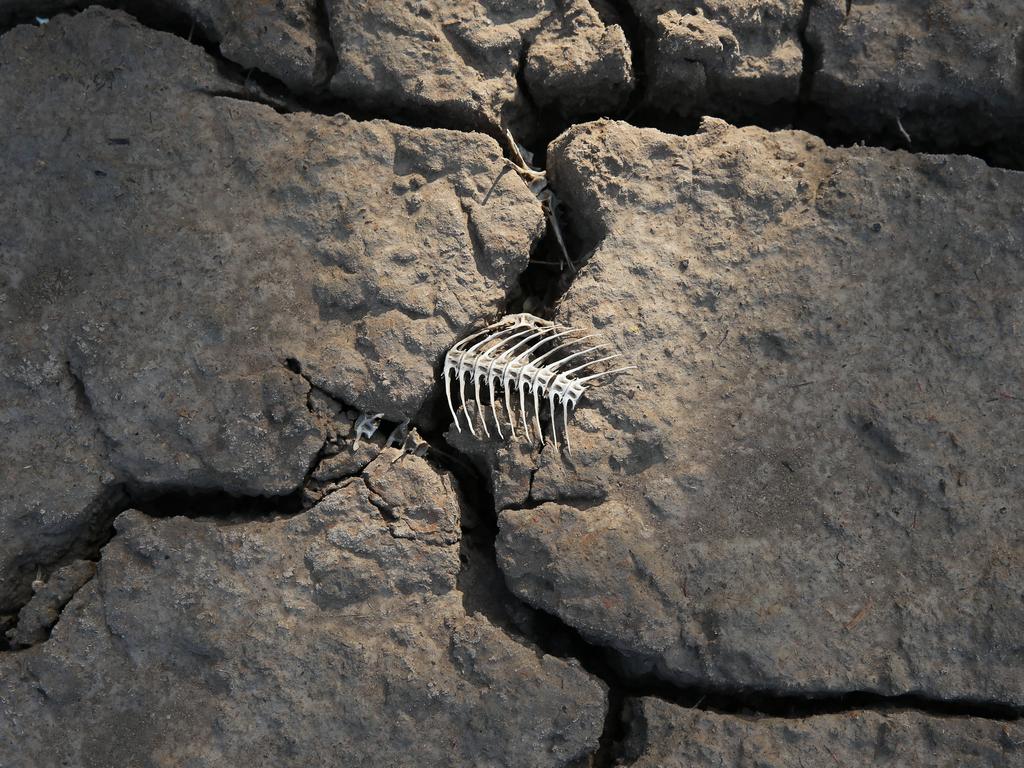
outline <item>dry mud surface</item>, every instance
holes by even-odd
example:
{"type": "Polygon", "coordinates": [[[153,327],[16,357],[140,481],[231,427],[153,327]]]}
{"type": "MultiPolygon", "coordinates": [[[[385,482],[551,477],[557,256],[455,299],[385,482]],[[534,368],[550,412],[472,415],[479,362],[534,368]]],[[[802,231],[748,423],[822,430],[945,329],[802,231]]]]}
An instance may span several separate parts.
{"type": "Polygon", "coordinates": [[[0,766],[758,766],[855,765],[1018,766],[1024,764],[1024,265],[1024,9],[1005,2],[790,0],[373,0],[87,2],[0,0],[0,766]],[[606,337],[636,367],[589,391],[568,423],[572,449],[452,430],[440,374],[449,347],[503,315],[524,310],[606,337]],[[557,205],[522,166],[506,131],[533,153],[557,205]]]}

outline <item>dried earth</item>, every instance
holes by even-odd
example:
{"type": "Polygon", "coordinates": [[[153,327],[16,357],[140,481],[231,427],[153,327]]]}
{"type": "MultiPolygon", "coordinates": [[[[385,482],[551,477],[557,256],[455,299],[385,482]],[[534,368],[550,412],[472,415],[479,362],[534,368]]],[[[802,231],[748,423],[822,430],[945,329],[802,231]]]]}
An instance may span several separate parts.
{"type": "Polygon", "coordinates": [[[874,149],[832,149],[808,134],[742,129],[709,119],[700,135],[677,137],[613,121],[572,128],[548,150],[551,173],[593,255],[557,308],[556,321],[607,335],[641,367],[594,391],[576,417],[571,458],[546,446],[531,477],[500,515],[499,562],[515,593],[573,625],[593,642],[619,649],[629,667],[681,684],[818,696],[858,691],[1024,706],[1022,570],[1024,566],[1024,476],[1021,333],[1024,328],[1024,176],[968,158],[913,155],[874,149]]]}
{"type": "Polygon", "coordinates": [[[311,385],[353,407],[398,421],[418,415],[435,388],[434,369],[448,347],[479,321],[498,316],[543,229],[540,205],[515,173],[507,173],[499,146],[487,136],[307,114],[284,114],[239,98],[243,93],[201,49],[173,36],[147,30],[120,13],[92,10],[39,27],[16,27],[0,43],[0,90],[4,91],[3,161],[11,191],[0,200],[0,218],[16,224],[5,233],[0,257],[5,281],[2,391],[13,407],[5,411],[4,467],[0,606],[22,599],[36,561],[58,557],[86,530],[95,506],[116,488],[216,490],[249,495],[284,495],[299,489],[325,441],[325,425],[309,401],[311,385]]]}
{"type": "Polygon", "coordinates": [[[1019,147],[1013,146],[1024,125],[1024,14],[1020,7],[995,0],[967,3],[950,0],[912,0],[908,2],[861,3],[844,0],[817,0],[810,4],[806,38],[815,66],[807,98],[825,113],[831,126],[848,135],[860,133],[900,135],[908,148],[916,142],[947,152],[963,146],[982,147],[996,145],[1020,160],[1019,147]]]}
{"type": "Polygon", "coordinates": [[[1024,451],[1024,154],[1024,12],[1007,2],[793,0],[263,1],[126,0],[0,0],[0,359],[0,762],[0,766],[354,765],[585,766],[1020,765],[1024,707],[1024,451]],[[447,348],[489,321],[524,309],[607,336],[638,368],[590,391],[568,424],[572,451],[451,431],[438,373],[447,348]],[[509,142],[506,129],[546,166],[572,269],[509,142]]]}
{"type": "Polygon", "coordinates": [[[330,84],[332,93],[374,112],[383,112],[500,135],[507,126],[518,136],[532,134],[537,107],[553,106],[571,116],[606,113],[623,104],[634,84],[629,49],[620,25],[606,23],[587,0],[529,0],[522,2],[459,0],[455,2],[406,0],[328,0],[327,5],[338,58],[338,69],[330,84]],[[522,73],[526,87],[517,82],[522,73]]]}
{"type": "Polygon", "coordinates": [[[735,716],[682,708],[652,697],[630,701],[630,734],[622,756],[637,768],[701,768],[715,766],[734,766],[738,768],[781,768],[803,765],[935,766],[939,768],[1010,768],[1019,764],[1024,753],[1024,730],[1019,723],[1008,724],[975,718],[938,717],[900,710],[883,713],[860,711],[797,718],[735,716]]]}
{"type": "Polygon", "coordinates": [[[576,664],[542,655],[476,615],[466,615],[455,581],[459,570],[459,503],[453,479],[420,459],[389,450],[310,510],[290,518],[234,523],[176,517],[157,519],[129,510],[116,519],[117,534],[104,549],[96,577],[76,593],[49,641],[4,660],[0,687],[5,715],[0,726],[0,745],[6,758],[18,754],[22,765],[333,765],[458,765],[561,766],[595,748],[605,714],[603,685],[576,664]]]}
{"type": "Polygon", "coordinates": [[[652,107],[684,116],[713,113],[738,118],[774,105],[795,103],[799,94],[804,55],[799,34],[805,6],[803,0],[754,0],[747,2],[732,0],[669,0],[630,0],[646,37],[646,72],[651,82],[646,95],[652,107]]]}

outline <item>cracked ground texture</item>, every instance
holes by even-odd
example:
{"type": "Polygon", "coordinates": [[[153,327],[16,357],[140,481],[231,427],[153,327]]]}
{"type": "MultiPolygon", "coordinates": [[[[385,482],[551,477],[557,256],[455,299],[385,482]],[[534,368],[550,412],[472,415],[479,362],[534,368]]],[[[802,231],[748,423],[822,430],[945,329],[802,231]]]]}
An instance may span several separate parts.
{"type": "Polygon", "coordinates": [[[60,549],[104,489],[116,483],[270,496],[289,493],[299,486],[325,439],[307,404],[310,383],[363,411],[381,412],[397,420],[417,415],[434,388],[434,368],[448,346],[482,320],[498,315],[542,228],[540,205],[515,173],[504,173],[499,147],[487,136],[303,114],[280,115],[268,107],[219,95],[241,92],[201,49],[169,35],[145,29],[118,12],[92,10],[39,28],[20,26],[4,36],[0,67],[5,93],[4,166],[12,187],[2,200],[5,295],[4,387],[15,407],[8,411],[4,463],[16,472],[1,491],[10,510],[3,520],[3,603],[24,597],[25,579],[39,548],[60,549]],[[36,96],[46,92],[68,112],[62,122],[36,96]],[[305,379],[284,365],[289,358],[300,362],[305,379]],[[44,461],[62,471],[41,472],[44,461]]]}
{"type": "Polygon", "coordinates": [[[531,482],[499,517],[498,561],[517,595],[561,617],[593,641],[618,648],[631,666],[675,682],[812,695],[857,691],[1024,705],[1021,572],[1024,561],[1024,477],[1021,332],[1024,321],[1024,260],[1021,253],[1024,174],[988,167],[975,158],[896,154],[870,148],[832,149],[805,133],[733,127],[709,118],[700,134],[680,138],[607,120],[572,128],[548,150],[552,177],[593,248],[587,267],[562,299],[554,318],[568,326],[604,332],[640,366],[589,395],[590,406],[577,413],[572,460],[545,446],[531,482]]]}
{"type": "Polygon", "coordinates": [[[1016,138],[1024,121],[1024,10],[999,2],[793,0],[577,0],[109,2],[110,9],[67,0],[0,0],[0,635],[0,766],[587,766],[1024,765],[1024,407],[1024,174],[1016,138]],[[450,432],[436,373],[449,346],[526,301],[554,320],[604,333],[640,367],[589,393],[568,426],[574,453],[450,432]],[[573,280],[544,265],[556,246],[540,204],[509,162],[506,127],[544,160],[579,274],[573,280]],[[428,442],[425,459],[384,447],[383,435],[407,419],[428,442]],[[354,451],[352,421],[359,412],[381,413],[386,427],[354,451]]]}

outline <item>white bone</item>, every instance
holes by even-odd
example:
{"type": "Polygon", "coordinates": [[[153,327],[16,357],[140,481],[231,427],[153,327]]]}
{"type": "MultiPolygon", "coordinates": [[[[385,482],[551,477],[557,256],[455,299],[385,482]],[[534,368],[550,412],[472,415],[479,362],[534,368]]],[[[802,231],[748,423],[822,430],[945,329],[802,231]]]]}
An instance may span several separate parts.
{"type": "MultiPolygon", "coordinates": [[[[495,333],[484,337],[483,339],[472,346],[467,348],[461,353],[458,363],[459,397],[464,408],[466,403],[463,384],[464,378],[464,374],[469,371],[465,363],[467,355],[473,355],[472,359],[477,360],[477,353],[478,349],[494,339],[495,335],[499,335],[507,332],[508,327],[503,327],[495,333]]],[[[470,416],[467,411],[466,418],[471,434],[477,436],[470,416]]],[[[506,325],[500,321],[499,324],[506,325]]]]}
{"type": "Polygon", "coordinates": [[[477,409],[485,435],[489,438],[490,434],[486,423],[486,419],[483,416],[483,411],[480,405],[481,401],[480,394],[480,377],[479,366],[484,357],[483,355],[476,356],[471,374],[474,388],[474,398],[477,405],[477,409]]]}
{"type": "Polygon", "coordinates": [[[369,414],[363,413],[357,419],[355,425],[356,436],[353,445],[353,451],[357,450],[360,445],[360,439],[364,437],[368,439],[373,437],[379,427],[380,420],[384,415],[383,413],[369,414]]]}
{"type": "Polygon", "coordinates": [[[462,431],[458,419],[457,413],[451,398],[451,390],[448,379],[450,372],[455,380],[459,382],[460,399],[462,398],[461,367],[461,360],[464,355],[460,355],[457,363],[452,353],[466,349],[466,343],[480,336],[493,333],[493,326],[490,326],[461,340],[454,345],[446,356],[444,370],[445,389],[451,414],[458,431],[462,431]]]}
{"type": "MultiPolygon", "coordinates": [[[[514,423],[515,419],[512,406],[510,384],[511,386],[511,371],[509,365],[504,365],[505,370],[500,375],[502,382],[507,413],[508,413],[511,432],[513,438],[516,437],[514,423]]],[[[505,357],[523,345],[529,342],[532,338],[536,338],[536,334],[530,334],[518,342],[503,353],[502,357],[505,357]]]]}
{"type": "Polygon", "coordinates": [[[547,189],[547,199],[542,201],[542,208],[545,212],[551,225],[565,262],[573,273],[577,273],[577,269],[569,255],[557,214],[558,200],[554,193],[547,189]]]}
{"type": "MultiPolygon", "coordinates": [[[[517,416],[521,419],[525,440],[534,441],[530,421],[534,422],[538,440],[544,442],[540,413],[540,403],[543,398],[549,409],[552,444],[558,449],[557,411],[560,404],[563,414],[563,440],[567,453],[571,451],[568,429],[568,414],[589,388],[589,383],[636,366],[625,366],[580,377],[577,373],[587,368],[600,365],[621,356],[613,354],[593,359],[586,358],[609,344],[601,343],[583,347],[586,341],[599,336],[523,313],[508,316],[456,343],[445,356],[444,374],[448,401],[457,429],[461,430],[449,383],[458,383],[460,405],[465,408],[467,378],[472,381],[471,392],[476,402],[484,435],[491,437],[481,390],[490,398],[490,410],[499,437],[505,438],[496,401],[499,392],[503,393],[512,439],[518,439],[515,423],[517,416]],[[518,389],[519,414],[515,413],[513,389],[518,389]],[[532,401],[533,416],[528,418],[527,391],[532,401]],[[580,363],[566,369],[568,363],[582,359],[580,363]],[[544,352],[536,354],[544,345],[550,345],[544,352]],[[564,338],[578,333],[576,338],[564,338]]],[[[472,419],[467,412],[467,423],[472,434],[477,435],[472,419]]]]}
{"type": "MultiPolygon", "coordinates": [[[[528,423],[525,399],[525,393],[526,387],[522,385],[518,385],[520,394],[520,414],[521,414],[524,431],[527,440],[532,442],[533,438],[528,423]]],[[[541,438],[539,434],[537,438],[541,438]]]]}
{"type": "MultiPolygon", "coordinates": [[[[499,355],[494,357],[489,366],[487,371],[486,378],[487,388],[490,396],[491,404],[491,409],[495,422],[499,437],[505,438],[501,430],[500,421],[496,407],[496,398],[493,384],[495,377],[494,369],[497,364],[506,358],[513,351],[520,345],[516,344],[506,349],[499,355]]],[[[530,328],[519,331],[506,338],[506,342],[511,340],[519,336],[530,333],[530,328]]],[[[515,436],[513,427],[513,438],[515,436]]],[[[497,377],[500,379],[500,372],[497,377]]]]}
{"type": "Polygon", "coordinates": [[[486,436],[491,437],[486,422],[485,412],[481,404],[480,395],[480,388],[481,380],[485,381],[487,391],[491,399],[492,413],[495,413],[495,422],[501,436],[500,427],[497,423],[497,417],[494,406],[493,389],[491,378],[491,373],[494,363],[493,359],[489,365],[486,360],[488,355],[494,357],[496,352],[502,348],[507,343],[522,334],[516,330],[519,326],[513,326],[497,335],[497,340],[495,344],[483,350],[474,363],[472,374],[474,381],[475,398],[478,405],[478,413],[486,436]],[[486,363],[487,371],[481,367],[486,363]]]}
{"type": "MultiPolygon", "coordinates": [[[[551,427],[552,444],[557,448],[556,423],[557,416],[556,401],[557,394],[554,389],[549,387],[548,391],[549,411],[549,416],[551,427]]],[[[567,430],[563,432],[563,438],[568,442],[567,430]]]]}
{"type": "MultiPolygon", "coordinates": [[[[556,352],[567,347],[581,342],[590,338],[598,336],[600,334],[588,334],[576,339],[572,339],[561,344],[557,345],[550,350],[532,361],[534,365],[549,357],[556,352]]],[[[559,365],[566,360],[580,355],[582,353],[579,352],[562,359],[551,365],[559,365]]],[[[596,349],[607,345],[598,345],[589,349],[596,349]]],[[[579,332],[571,328],[570,331],[579,332]]],[[[554,335],[549,340],[556,338],[554,335]]]]}
{"type": "MultiPolygon", "coordinates": [[[[573,354],[567,356],[551,364],[552,369],[556,370],[569,361],[590,352],[607,347],[607,344],[599,344],[587,348],[573,354]]],[[[584,339],[580,339],[581,342],[584,339]]]]}
{"type": "MultiPolygon", "coordinates": [[[[518,370],[520,365],[520,361],[529,355],[530,352],[545,341],[545,336],[549,335],[551,327],[544,327],[541,330],[531,334],[521,341],[520,344],[524,344],[540,337],[541,341],[518,354],[517,356],[505,364],[505,371],[502,376],[503,384],[506,394],[509,390],[509,385],[513,378],[514,371],[518,370]]],[[[515,385],[520,388],[520,407],[521,413],[525,406],[522,388],[517,380],[515,385]]],[[[529,431],[524,418],[524,428],[527,440],[532,440],[529,431]]],[[[510,424],[512,419],[510,412],[510,424]]]]}
{"type": "Polygon", "coordinates": [[[612,369],[607,371],[603,371],[590,375],[579,380],[581,383],[587,381],[594,380],[600,377],[638,368],[638,366],[632,365],[612,369]]]}
{"type": "Polygon", "coordinates": [[[586,367],[611,360],[621,356],[621,353],[617,353],[584,363],[569,370],[564,372],[567,376],[586,367]]]}
{"type": "Polygon", "coordinates": [[[533,398],[535,423],[537,429],[538,439],[543,442],[542,428],[540,422],[539,407],[538,396],[540,388],[534,384],[531,387],[533,398]]]}
{"type": "MultiPolygon", "coordinates": [[[[574,339],[556,346],[542,355],[534,359],[530,364],[534,369],[529,385],[534,395],[535,418],[539,437],[541,433],[539,412],[538,391],[550,391],[549,405],[549,413],[551,418],[552,436],[552,443],[557,449],[557,437],[555,425],[555,412],[554,401],[556,393],[549,385],[554,371],[567,360],[577,357],[589,351],[600,348],[606,345],[598,345],[581,351],[543,367],[537,365],[555,353],[567,347],[595,337],[600,334],[587,334],[577,339],[574,339]],[[546,380],[541,382],[541,378],[546,380]]],[[[571,329],[556,336],[564,336],[576,329],[571,329]]],[[[548,341],[557,337],[551,336],[548,341]]]]}
{"type": "Polygon", "coordinates": [[[565,439],[567,453],[571,453],[571,446],[568,434],[568,404],[569,402],[567,398],[562,398],[563,414],[563,435],[565,439]]]}
{"type": "Polygon", "coordinates": [[[457,380],[458,364],[452,353],[462,350],[466,342],[476,337],[487,333],[489,329],[485,329],[464,339],[455,344],[446,356],[443,374],[446,395],[452,417],[457,429],[461,432],[461,426],[458,422],[457,413],[451,395],[451,385],[457,380]],[[453,381],[448,381],[450,376],[453,381]]]}

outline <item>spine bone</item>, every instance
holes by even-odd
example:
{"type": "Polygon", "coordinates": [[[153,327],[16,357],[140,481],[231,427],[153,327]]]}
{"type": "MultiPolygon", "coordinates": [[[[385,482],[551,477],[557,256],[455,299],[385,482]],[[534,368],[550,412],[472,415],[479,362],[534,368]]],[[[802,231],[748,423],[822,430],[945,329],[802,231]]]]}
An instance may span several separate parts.
{"type": "MultiPolygon", "coordinates": [[[[512,439],[518,439],[515,424],[517,416],[521,419],[525,438],[529,441],[533,440],[530,424],[532,420],[539,440],[544,440],[541,418],[542,401],[547,408],[551,443],[558,448],[557,411],[561,406],[563,443],[569,452],[568,416],[593,381],[637,367],[625,366],[578,376],[584,369],[600,366],[621,356],[617,353],[589,359],[594,353],[607,347],[607,343],[584,345],[598,336],[523,313],[508,316],[456,343],[446,355],[443,373],[447,401],[457,430],[462,432],[457,405],[466,410],[466,384],[470,385],[484,436],[491,437],[486,415],[488,404],[498,437],[503,439],[502,418],[497,402],[499,395],[504,399],[504,410],[512,439]],[[518,391],[518,415],[514,401],[514,390],[518,391]],[[527,401],[527,391],[532,402],[532,419],[527,401]],[[453,399],[452,385],[456,386],[459,394],[453,399]],[[575,361],[574,367],[566,369],[566,365],[575,361]]],[[[467,409],[466,422],[471,434],[478,435],[467,409]]]]}

